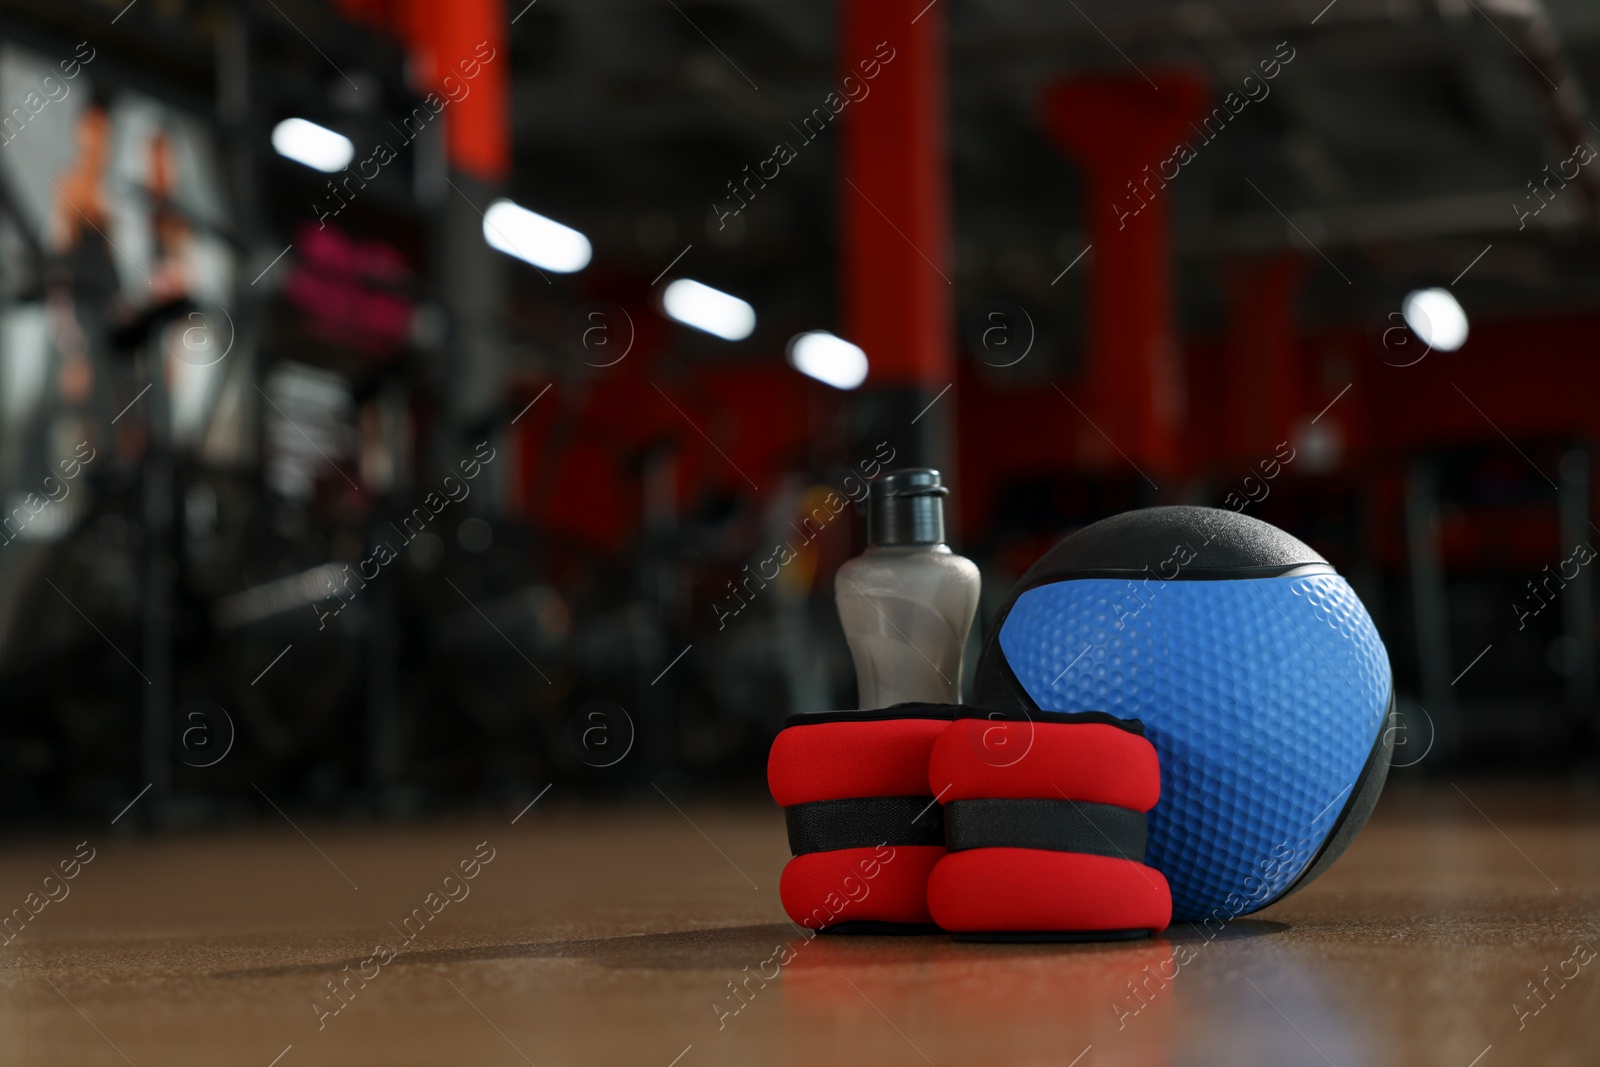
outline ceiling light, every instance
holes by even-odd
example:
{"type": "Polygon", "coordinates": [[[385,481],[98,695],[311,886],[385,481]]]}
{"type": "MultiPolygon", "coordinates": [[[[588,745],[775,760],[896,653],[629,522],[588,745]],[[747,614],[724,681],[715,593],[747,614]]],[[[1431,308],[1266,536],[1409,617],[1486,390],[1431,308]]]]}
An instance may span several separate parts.
{"type": "Polygon", "coordinates": [[[730,341],[742,340],[753,332],[756,320],[754,308],[744,300],[689,279],[678,279],[667,286],[663,295],[663,305],[667,314],[675,320],[730,341]]]}
{"type": "Polygon", "coordinates": [[[279,122],[272,132],[271,139],[274,148],[280,155],[309,167],[327,173],[340,171],[350,163],[354,154],[354,145],[350,139],[334,131],[302,118],[290,118],[279,122]]]}
{"type": "Polygon", "coordinates": [[[1451,293],[1445,288],[1432,288],[1411,292],[1402,302],[1402,314],[1408,327],[1431,349],[1448,352],[1458,350],[1468,337],[1468,323],[1464,311],[1451,293]]]}
{"type": "Polygon", "coordinates": [[[865,352],[859,347],[824,330],[816,330],[799,334],[790,340],[787,353],[789,361],[798,371],[838,389],[849,390],[861,385],[868,375],[868,360],[865,352]]]}
{"type": "Polygon", "coordinates": [[[581,232],[531,211],[507,199],[499,199],[491,204],[484,216],[483,235],[488,244],[497,250],[522,260],[536,267],[559,273],[570,273],[580,270],[591,261],[592,244],[581,232]]]}

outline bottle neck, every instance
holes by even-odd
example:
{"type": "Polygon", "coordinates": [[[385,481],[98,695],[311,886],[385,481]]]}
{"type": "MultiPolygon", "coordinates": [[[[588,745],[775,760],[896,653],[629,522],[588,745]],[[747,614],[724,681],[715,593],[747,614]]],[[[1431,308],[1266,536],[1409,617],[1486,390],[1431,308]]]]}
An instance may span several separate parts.
{"type": "Polygon", "coordinates": [[[925,493],[916,495],[875,495],[868,500],[868,542],[870,546],[931,546],[945,542],[945,530],[942,494],[925,493]]]}

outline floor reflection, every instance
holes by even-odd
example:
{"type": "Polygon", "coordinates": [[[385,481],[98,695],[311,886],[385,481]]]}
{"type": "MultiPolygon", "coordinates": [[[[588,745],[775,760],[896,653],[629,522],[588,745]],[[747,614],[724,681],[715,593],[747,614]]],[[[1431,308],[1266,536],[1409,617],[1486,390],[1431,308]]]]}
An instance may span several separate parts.
{"type": "Polygon", "coordinates": [[[1381,1012],[1368,1004],[1357,983],[1316,950],[1274,936],[1290,929],[1283,923],[1240,919],[1217,931],[1179,925],[1160,938],[1142,942],[1059,945],[973,945],[941,938],[789,937],[774,965],[744,973],[742,989],[730,982],[724,1004],[733,1013],[773,981],[780,984],[790,1037],[811,1042],[831,1033],[840,1049],[852,1048],[855,1037],[891,1026],[917,1051],[942,1064],[945,1060],[917,1042],[918,1035],[944,1034],[946,1057],[1065,1064],[1092,1046],[1099,1062],[1150,1064],[1240,1063],[1364,1065],[1385,1062],[1381,1012]]]}

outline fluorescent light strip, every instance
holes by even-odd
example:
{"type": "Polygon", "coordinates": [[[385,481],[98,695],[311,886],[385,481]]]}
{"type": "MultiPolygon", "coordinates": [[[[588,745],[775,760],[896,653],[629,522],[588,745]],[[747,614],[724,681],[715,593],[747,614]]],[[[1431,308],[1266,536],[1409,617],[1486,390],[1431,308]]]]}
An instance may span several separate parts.
{"type": "Polygon", "coordinates": [[[506,198],[493,201],[485,213],[482,230],[486,242],[493,248],[542,269],[558,273],[571,273],[583,269],[592,259],[592,246],[587,237],[578,231],[523,207],[506,198]]]}
{"type": "Polygon", "coordinates": [[[275,150],[284,157],[325,173],[334,173],[346,167],[354,157],[354,145],[350,139],[332,130],[302,118],[289,118],[278,123],[272,132],[271,141],[275,150]]]}
{"type": "Polygon", "coordinates": [[[744,300],[690,279],[678,279],[668,285],[663,294],[663,306],[667,314],[677,321],[730,341],[746,339],[754,330],[756,319],[753,307],[744,300]]]}
{"type": "Polygon", "coordinates": [[[790,363],[800,372],[841,390],[855,389],[865,381],[869,367],[867,354],[859,347],[822,329],[796,335],[789,343],[787,354],[790,363]]]}
{"type": "Polygon", "coordinates": [[[1466,341],[1469,331],[1467,318],[1464,311],[1449,290],[1442,288],[1432,288],[1412,292],[1403,300],[1402,311],[1405,322],[1424,344],[1435,350],[1449,352],[1459,349],[1466,341]]]}

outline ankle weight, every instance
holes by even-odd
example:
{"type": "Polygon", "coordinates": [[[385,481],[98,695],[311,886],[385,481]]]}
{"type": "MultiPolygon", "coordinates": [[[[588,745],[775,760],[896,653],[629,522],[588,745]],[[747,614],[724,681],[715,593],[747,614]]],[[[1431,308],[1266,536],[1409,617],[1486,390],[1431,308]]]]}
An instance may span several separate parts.
{"type": "Polygon", "coordinates": [[[943,800],[948,853],[938,860],[927,882],[928,910],[938,925],[964,940],[1095,940],[1140,937],[1165,929],[1171,918],[1171,893],[1164,875],[1145,864],[1148,813],[1160,797],[1158,760],[1139,723],[1099,713],[999,712],[964,709],[932,745],[928,789],[943,800]]]}
{"type": "Polygon", "coordinates": [[[818,931],[876,933],[926,932],[932,929],[926,894],[928,873],[945,852],[941,810],[928,786],[929,758],[936,740],[951,724],[959,705],[903,704],[879,711],[801,713],[792,717],[772,745],[768,767],[769,788],[775,801],[784,808],[793,859],[784,867],[779,893],[786,912],[794,922],[818,931]]]}

